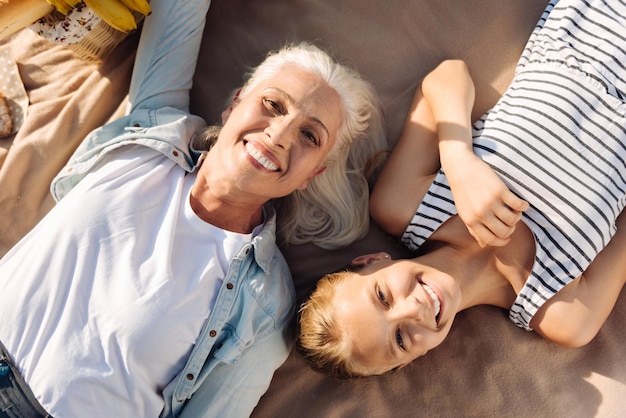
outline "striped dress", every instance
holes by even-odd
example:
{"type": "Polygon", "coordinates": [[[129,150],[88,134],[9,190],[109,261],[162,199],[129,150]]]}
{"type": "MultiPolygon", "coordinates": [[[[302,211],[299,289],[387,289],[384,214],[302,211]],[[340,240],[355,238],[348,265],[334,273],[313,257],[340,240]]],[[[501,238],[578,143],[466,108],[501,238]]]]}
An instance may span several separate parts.
{"type": "MultiPolygon", "coordinates": [[[[532,272],[509,312],[510,320],[529,331],[531,318],[545,302],[568,283],[583,273],[597,255],[607,244],[616,231],[616,219],[626,203],[626,2],[614,0],[553,0],[548,5],[527,44],[517,67],[513,81],[499,102],[474,125],[474,151],[502,177],[512,191],[529,202],[531,207],[522,218],[534,234],[536,251],[532,272]]],[[[440,170],[402,238],[408,248],[417,249],[443,222],[457,213],[445,174],[440,170]]]]}

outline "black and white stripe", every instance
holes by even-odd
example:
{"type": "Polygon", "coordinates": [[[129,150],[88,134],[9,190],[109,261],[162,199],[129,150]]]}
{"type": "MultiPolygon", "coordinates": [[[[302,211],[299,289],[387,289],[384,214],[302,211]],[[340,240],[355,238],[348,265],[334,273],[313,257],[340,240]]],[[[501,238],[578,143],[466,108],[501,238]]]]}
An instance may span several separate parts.
{"type": "MultiPolygon", "coordinates": [[[[513,191],[531,203],[531,208],[524,216],[524,220],[534,233],[536,241],[536,257],[531,275],[510,311],[510,317],[517,325],[529,329],[529,322],[541,305],[564,286],[582,273],[615,233],[615,221],[626,203],[626,87],[626,5],[623,1],[561,0],[550,2],[530,39],[519,62],[513,82],[496,106],[474,125],[474,151],[499,173],[513,191]]],[[[444,174],[440,172],[404,235],[403,241],[413,248],[418,247],[450,216],[456,213],[449,187],[444,174]]]]}

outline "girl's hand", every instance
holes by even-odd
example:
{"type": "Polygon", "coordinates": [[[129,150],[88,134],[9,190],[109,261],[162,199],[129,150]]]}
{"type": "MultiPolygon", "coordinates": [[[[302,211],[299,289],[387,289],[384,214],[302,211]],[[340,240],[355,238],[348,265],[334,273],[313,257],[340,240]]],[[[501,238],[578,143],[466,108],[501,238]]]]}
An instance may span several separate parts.
{"type": "Polygon", "coordinates": [[[508,243],[517,223],[520,219],[523,211],[529,209],[529,204],[512,193],[499,176],[493,171],[491,167],[474,154],[472,153],[464,156],[462,162],[457,159],[454,169],[450,169],[446,172],[455,201],[458,213],[472,235],[481,247],[492,246],[502,246],[508,243]]]}
{"type": "Polygon", "coordinates": [[[529,204],[512,193],[498,175],[473,152],[471,124],[471,113],[475,97],[475,91],[472,79],[466,64],[459,60],[445,60],[424,78],[422,85],[422,90],[432,112],[436,124],[441,165],[449,181],[459,216],[481,247],[490,246],[502,246],[508,242],[523,211],[528,210],[529,204]]]}

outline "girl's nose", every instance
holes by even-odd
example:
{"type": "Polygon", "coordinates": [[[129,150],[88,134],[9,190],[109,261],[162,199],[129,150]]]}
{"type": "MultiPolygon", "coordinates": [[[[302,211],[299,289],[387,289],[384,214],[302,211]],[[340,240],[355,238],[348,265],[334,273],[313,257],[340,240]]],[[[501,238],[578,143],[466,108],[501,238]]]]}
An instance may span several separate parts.
{"type": "Polygon", "coordinates": [[[411,296],[405,298],[394,307],[397,311],[397,314],[404,319],[410,320],[414,320],[418,322],[423,322],[425,313],[425,308],[423,304],[416,298],[411,296]]]}

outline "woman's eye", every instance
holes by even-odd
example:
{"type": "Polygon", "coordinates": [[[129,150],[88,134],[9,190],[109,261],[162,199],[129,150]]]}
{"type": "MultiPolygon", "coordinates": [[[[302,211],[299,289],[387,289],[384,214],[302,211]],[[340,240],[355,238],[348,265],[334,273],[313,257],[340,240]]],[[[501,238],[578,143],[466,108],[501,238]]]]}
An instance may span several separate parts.
{"type": "Polygon", "coordinates": [[[396,340],[399,347],[403,350],[404,350],[404,345],[402,336],[400,332],[400,329],[397,329],[396,332],[396,340]]]}
{"type": "Polygon", "coordinates": [[[263,101],[264,104],[267,109],[274,114],[282,114],[282,109],[280,103],[277,102],[269,98],[264,98],[263,101]]]}
{"type": "Polygon", "coordinates": [[[319,145],[319,142],[316,136],[311,132],[307,130],[303,130],[302,133],[307,139],[309,141],[314,145],[317,146],[319,145]]]}

